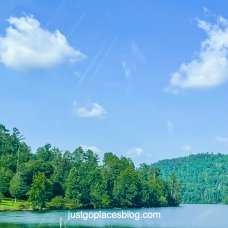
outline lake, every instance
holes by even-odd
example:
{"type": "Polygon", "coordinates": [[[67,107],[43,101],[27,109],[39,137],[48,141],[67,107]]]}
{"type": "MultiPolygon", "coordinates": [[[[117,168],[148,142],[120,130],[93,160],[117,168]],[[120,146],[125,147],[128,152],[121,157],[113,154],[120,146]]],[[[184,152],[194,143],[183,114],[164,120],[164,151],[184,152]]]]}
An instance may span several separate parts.
{"type": "Polygon", "coordinates": [[[60,221],[61,219],[62,228],[71,227],[109,227],[122,228],[133,227],[176,228],[217,228],[228,228],[228,205],[182,205],[179,207],[155,208],[144,209],[128,209],[120,210],[122,209],[102,210],[74,210],[68,211],[64,210],[58,211],[32,212],[28,211],[20,212],[0,212],[0,228],[29,228],[60,227],[60,221]]]}

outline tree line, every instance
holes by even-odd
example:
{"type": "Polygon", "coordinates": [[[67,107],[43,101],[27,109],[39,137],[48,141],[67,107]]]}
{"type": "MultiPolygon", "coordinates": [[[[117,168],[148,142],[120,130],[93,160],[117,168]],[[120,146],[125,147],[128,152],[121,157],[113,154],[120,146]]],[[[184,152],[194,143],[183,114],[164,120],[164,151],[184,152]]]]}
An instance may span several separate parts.
{"type": "Polygon", "coordinates": [[[180,186],[178,181],[174,175],[170,175],[167,180],[162,179],[161,171],[156,167],[153,167],[143,164],[136,168],[132,160],[123,156],[119,157],[110,152],[105,153],[102,162],[99,161],[99,157],[91,150],[84,151],[82,147],[76,148],[73,152],[61,150],[48,144],[38,148],[36,152],[32,153],[30,147],[25,143],[23,138],[18,129],[13,128],[11,132],[2,125],[0,125],[0,197],[10,197],[15,200],[20,199],[30,200],[34,209],[42,209],[46,208],[57,209],[90,208],[135,208],[146,207],[175,206],[179,205],[181,199],[180,186]]]}

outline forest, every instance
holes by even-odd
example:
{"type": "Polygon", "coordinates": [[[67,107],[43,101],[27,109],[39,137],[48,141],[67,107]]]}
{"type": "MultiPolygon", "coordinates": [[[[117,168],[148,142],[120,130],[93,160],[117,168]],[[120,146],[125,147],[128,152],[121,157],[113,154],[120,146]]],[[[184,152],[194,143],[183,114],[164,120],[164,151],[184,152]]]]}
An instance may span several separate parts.
{"type": "Polygon", "coordinates": [[[170,206],[178,206],[181,200],[181,194],[179,182],[174,174],[166,175],[166,181],[162,176],[161,172],[159,168],[143,164],[137,169],[132,160],[123,156],[119,157],[110,152],[105,153],[102,162],[96,153],[90,150],[84,151],[82,147],[78,147],[73,151],[63,151],[48,144],[38,148],[35,152],[32,152],[30,147],[26,144],[23,137],[17,128],[13,128],[10,132],[4,125],[0,125],[0,206],[2,200],[11,198],[15,203],[19,200],[24,200],[31,203],[33,209],[65,209],[88,208],[132,208],[170,206]]]}
{"type": "Polygon", "coordinates": [[[160,169],[165,179],[169,177],[170,173],[175,173],[176,177],[180,180],[182,194],[182,198],[181,203],[193,204],[195,203],[216,204],[221,203],[228,204],[228,155],[223,154],[203,153],[201,154],[191,155],[187,157],[184,157],[167,160],[163,160],[151,165],[151,167],[156,167],[160,169]]]}

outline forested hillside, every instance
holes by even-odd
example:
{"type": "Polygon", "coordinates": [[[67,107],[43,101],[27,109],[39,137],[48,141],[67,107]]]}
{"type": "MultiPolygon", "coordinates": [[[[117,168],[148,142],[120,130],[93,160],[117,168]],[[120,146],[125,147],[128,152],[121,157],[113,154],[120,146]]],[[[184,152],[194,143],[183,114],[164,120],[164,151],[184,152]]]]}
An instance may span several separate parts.
{"type": "Polygon", "coordinates": [[[171,173],[175,173],[176,176],[180,181],[182,189],[182,203],[228,203],[228,155],[220,154],[212,154],[207,153],[201,154],[191,155],[187,157],[183,157],[174,159],[160,161],[152,165],[152,167],[156,166],[160,169],[165,178],[168,178],[171,173]]]}
{"type": "Polygon", "coordinates": [[[85,151],[80,147],[76,148],[73,152],[60,150],[47,144],[37,149],[36,153],[32,153],[30,147],[24,142],[24,138],[15,127],[11,132],[2,125],[0,125],[0,205],[1,203],[1,198],[6,197],[14,199],[22,199],[30,201],[34,209],[38,209],[49,208],[53,209],[92,208],[108,208],[119,207],[123,208],[142,207],[177,206],[180,201],[180,193],[178,181],[173,175],[165,181],[162,177],[160,171],[156,168],[142,165],[140,169],[136,169],[133,163],[130,159],[123,157],[118,157],[110,152],[105,153],[102,165],[99,162],[99,157],[90,150],[85,151]]]}

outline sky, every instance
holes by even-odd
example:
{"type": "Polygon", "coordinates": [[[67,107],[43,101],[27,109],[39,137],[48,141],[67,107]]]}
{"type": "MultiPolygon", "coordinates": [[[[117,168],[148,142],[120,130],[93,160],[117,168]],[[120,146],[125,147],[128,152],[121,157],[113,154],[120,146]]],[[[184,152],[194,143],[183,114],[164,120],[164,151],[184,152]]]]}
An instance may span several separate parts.
{"type": "Polygon", "coordinates": [[[63,150],[73,150],[80,145],[85,149],[91,149],[102,157],[106,151],[129,157],[137,164],[154,162],[163,159],[185,156],[190,154],[210,152],[228,154],[228,14],[226,1],[209,1],[195,0],[191,1],[137,0],[133,1],[127,0],[58,0],[54,1],[36,0],[0,1],[0,122],[9,129],[18,128],[33,152],[39,147],[48,143],[63,150]]]}

